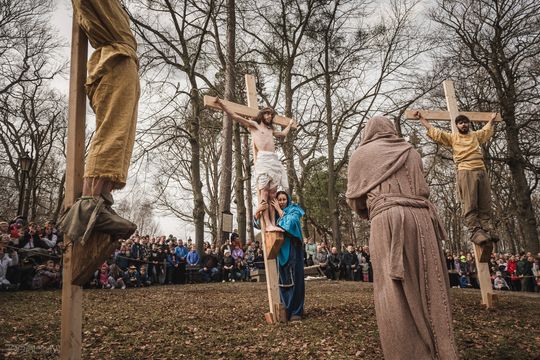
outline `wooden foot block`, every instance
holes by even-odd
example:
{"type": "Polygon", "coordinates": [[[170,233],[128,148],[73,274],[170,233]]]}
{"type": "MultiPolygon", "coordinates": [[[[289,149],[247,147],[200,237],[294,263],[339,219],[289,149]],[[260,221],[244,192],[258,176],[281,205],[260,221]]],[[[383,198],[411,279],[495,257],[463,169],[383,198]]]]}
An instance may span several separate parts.
{"type": "Polygon", "coordinates": [[[491,257],[491,256],[493,249],[493,243],[489,242],[489,243],[483,246],[480,246],[475,244],[476,249],[476,253],[479,259],[479,262],[484,263],[488,263],[491,257]]]}
{"type": "Polygon", "coordinates": [[[280,249],[284,242],[284,232],[266,232],[264,236],[264,244],[268,260],[269,259],[275,259],[278,254],[280,249]]]}
{"type": "Polygon", "coordinates": [[[82,286],[86,284],[92,277],[94,273],[103,262],[108,259],[119,243],[116,240],[112,241],[110,235],[94,232],[85,243],[84,246],[79,243],[74,244],[72,259],[73,263],[73,267],[72,284],[82,286]]]}
{"type": "Polygon", "coordinates": [[[275,304],[274,309],[274,314],[276,318],[277,322],[286,323],[287,321],[287,311],[284,305],[280,303],[281,304],[275,304]]]}
{"type": "Polygon", "coordinates": [[[267,313],[265,313],[265,319],[268,324],[273,324],[275,323],[273,314],[269,312],[267,313]]]}

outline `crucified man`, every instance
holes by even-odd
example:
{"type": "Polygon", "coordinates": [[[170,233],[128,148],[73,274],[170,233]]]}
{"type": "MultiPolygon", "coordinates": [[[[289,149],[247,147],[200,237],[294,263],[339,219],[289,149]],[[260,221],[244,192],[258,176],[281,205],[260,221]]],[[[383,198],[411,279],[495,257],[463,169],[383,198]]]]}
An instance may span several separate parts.
{"type": "Polygon", "coordinates": [[[278,186],[288,190],[288,186],[287,175],[284,168],[275,151],[274,137],[286,137],[291,127],[293,120],[281,131],[275,131],[273,127],[273,120],[276,112],[271,108],[265,108],[260,111],[256,117],[251,120],[243,117],[234,112],[224,103],[217,99],[215,103],[233,119],[246,127],[252,136],[257,154],[255,162],[255,172],[257,187],[260,192],[259,199],[259,208],[264,209],[263,216],[266,231],[273,231],[284,232],[281,228],[275,225],[275,212],[269,204],[269,199],[274,199],[278,190],[278,186]]]}

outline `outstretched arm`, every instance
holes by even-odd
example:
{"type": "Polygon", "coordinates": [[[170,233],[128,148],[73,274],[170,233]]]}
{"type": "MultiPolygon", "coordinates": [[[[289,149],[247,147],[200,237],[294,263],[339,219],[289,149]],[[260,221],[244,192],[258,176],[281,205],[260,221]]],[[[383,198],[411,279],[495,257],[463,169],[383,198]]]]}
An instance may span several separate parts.
{"type": "Polygon", "coordinates": [[[238,122],[244,126],[248,128],[256,128],[256,125],[254,121],[245,118],[239,115],[235,112],[218,98],[217,97],[215,103],[216,101],[217,107],[218,106],[234,120],[238,122]]]}
{"type": "Polygon", "coordinates": [[[420,111],[416,111],[414,115],[420,122],[425,128],[429,130],[432,126],[428,121],[429,120],[425,119],[420,111]]]}
{"type": "Polygon", "coordinates": [[[289,132],[292,125],[294,121],[292,119],[288,122],[290,123],[281,131],[274,131],[273,134],[276,137],[286,137],[289,132]]]}

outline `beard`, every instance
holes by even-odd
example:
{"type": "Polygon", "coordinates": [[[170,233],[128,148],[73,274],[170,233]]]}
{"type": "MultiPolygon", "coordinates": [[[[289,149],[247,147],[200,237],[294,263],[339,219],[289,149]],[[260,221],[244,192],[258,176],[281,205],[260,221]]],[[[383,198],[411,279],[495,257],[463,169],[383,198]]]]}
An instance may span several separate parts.
{"type": "Polygon", "coordinates": [[[461,134],[465,135],[469,133],[469,127],[462,129],[458,128],[458,132],[461,134]]]}

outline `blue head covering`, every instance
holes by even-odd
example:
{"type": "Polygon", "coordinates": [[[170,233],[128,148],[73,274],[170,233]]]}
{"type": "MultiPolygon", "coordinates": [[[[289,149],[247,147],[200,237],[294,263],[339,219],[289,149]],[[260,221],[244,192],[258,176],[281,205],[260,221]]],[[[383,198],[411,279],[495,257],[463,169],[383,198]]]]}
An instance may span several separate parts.
{"type": "Polygon", "coordinates": [[[276,196],[283,194],[287,195],[287,206],[281,210],[283,210],[283,214],[277,221],[277,225],[285,231],[285,241],[280,250],[278,257],[279,264],[282,266],[286,264],[289,258],[291,242],[291,239],[297,239],[302,243],[301,219],[305,212],[298,204],[292,203],[291,198],[285,191],[279,191],[276,196]]]}

